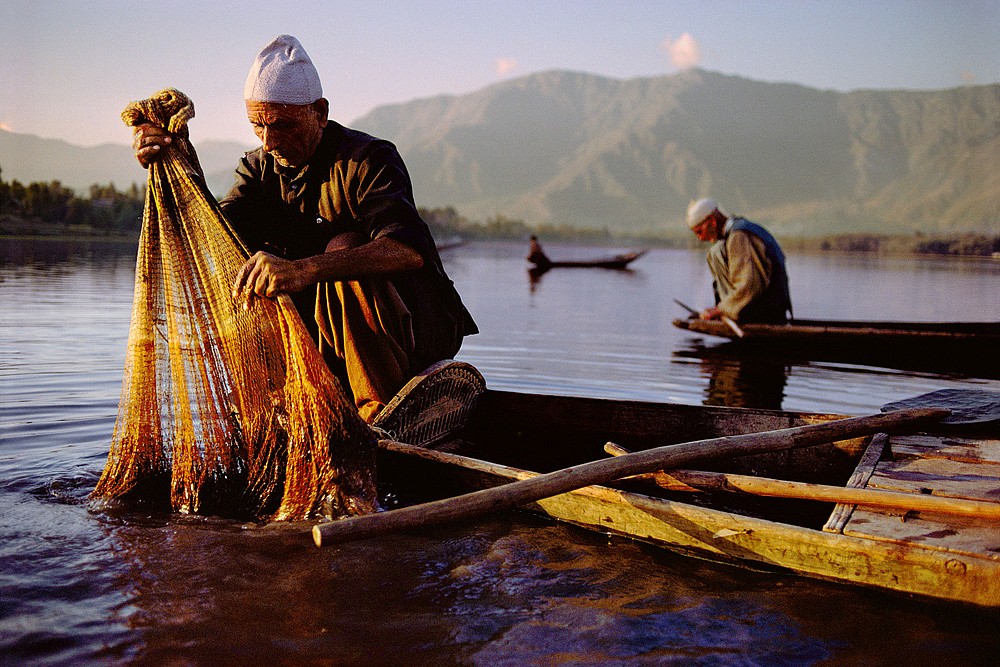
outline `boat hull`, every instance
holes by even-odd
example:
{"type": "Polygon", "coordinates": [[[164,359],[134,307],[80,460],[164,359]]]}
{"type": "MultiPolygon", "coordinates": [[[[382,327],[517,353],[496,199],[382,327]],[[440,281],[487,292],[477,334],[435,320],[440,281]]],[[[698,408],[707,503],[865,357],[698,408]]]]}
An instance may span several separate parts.
{"type": "Polygon", "coordinates": [[[646,254],[646,249],[605,258],[582,260],[550,261],[546,259],[532,261],[535,270],[544,271],[554,268],[599,268],[619,270],[627,269],[630,264],[646,254]]]}
{"type": "MultiPolygon", "coordinates": [[[[794,501],[769,499],[770,503],[738,502],[732,507],[716,506],[712,498],[678,497],[635,482],[609,487],[593,486],[532,503],[528,510],[587,529],[643,541],[687,555],[758,569],[769,569],[986,607],[1000,606],[1000,555],[955,552],[948,548],[929,548],[922,543],[872,539],[821,529],[834,508],[832,503],[798,503],[812,508],[797,514],[794,501]],[[776,516],[794,514],[798,523],[771,517],[777,506],[783,509],[776,516]]],[[[827,420],[836,416],[827,415],[551,397],[488,391],[468,427],[437,451],[384,441],[380,474],[388,486],[401,490],[418,480],[419,501],[501,485],[598,456],[603,443],[612,439],[639,448],[713,435],[764,430],[827,420]],[[530,466],[513,465],[518,460],[532,461],[530,466]]],[[[720,463],[716,468],[823,481],[846,480],[870,441],[865,438],[791,452],[720,463]]]]}
{"type": "Polygon", "coordinates": [[[788,324],[741,324],[742,339],[723,321],[692,319],[674,319],[673,325],[692,333],[710,336],[728,341],[719,345],[680,352],[683,356],[712,357],[738,357],[748,354],[826,361],[841,361],[908,369],[942,372],[959,372],[979,377],[1000,378],[1000,355],[995,354],[1000,342],[1000,323],[986,322],[943,323],[937,322],[867,322],[812,320],[797,320],[788,324]]]}

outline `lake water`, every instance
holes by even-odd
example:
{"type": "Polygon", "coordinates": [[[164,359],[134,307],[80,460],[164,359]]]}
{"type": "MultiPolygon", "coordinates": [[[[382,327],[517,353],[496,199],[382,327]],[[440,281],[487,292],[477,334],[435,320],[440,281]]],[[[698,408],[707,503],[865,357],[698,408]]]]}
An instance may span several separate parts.
{"type": "MultiPolygon", "coordinates": [[[[304,525],[265,529],[216,518],[91,513],[86,500],[104,465],[117,411],[131,305],[135,248],[129,245],[16,241],[0,239],[0,664],[7,665],[301,665],[639,665],[672,664],[729,665],[900,664],[930,661],[937,665],[995,664],[1000,648],[997,614],[965,610],[847,586],[724,567],[512,513],[466,524],[315,550],[304,525]]],[[[483,332],[467,341],[458,358],[477,365],[493,389],[700,404],[744,405],[852,414],[875,412],[884,403],[942,388],[961,387],[1000,390],[1000,381],[966,374],[824,362],[720,359],[704,353],[712,343],[675,328],[670,320],[687,315],[672,299],[700,308],[710,301],[710,282],[702,251],[653,250],[626,272],[557,268],[533,282],[526,273],[526,243],[470,243],[443,253],[446,265],[483,332]]],[[[1000,261],[791,255],[788,269],[798,318],[1000,321],[1000,261]]],[[[607,249],[546,244],[553,259],[592,257],[607,249]]]]}

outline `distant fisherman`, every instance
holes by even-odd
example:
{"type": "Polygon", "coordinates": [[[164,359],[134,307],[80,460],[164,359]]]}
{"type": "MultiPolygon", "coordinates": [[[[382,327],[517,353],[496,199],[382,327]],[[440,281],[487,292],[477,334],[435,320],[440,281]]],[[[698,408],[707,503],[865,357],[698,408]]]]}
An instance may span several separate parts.
{"type": "Polygon", "coordinates": [[[792,311],[784,253],[775,239],[764,227],[741,217],[727,215],[714,200],[705,198],[692,202],[687,209],[687,223],[699,240],[714,242],[707,253],[707,261],[713,277],[715,305],[702,311],[700,317],[708,320],[726,317],[741,323],[786,323],[792,311]]]}
{"type": "Polygon", "coordinates": [[[530,242],[529,253],[527,257],[528,261],[540,268],[546,268],[550,267],[552,263],[542,249],[536,235],[530,235],[530,242]]]}

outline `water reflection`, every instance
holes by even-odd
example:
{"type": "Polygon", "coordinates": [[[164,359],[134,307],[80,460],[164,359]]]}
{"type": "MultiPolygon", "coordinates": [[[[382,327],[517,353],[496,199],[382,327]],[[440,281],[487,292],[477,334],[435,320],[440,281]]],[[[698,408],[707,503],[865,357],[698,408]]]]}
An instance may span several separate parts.
{"type": "Polygon", "coordinates": [[[712,354],[711,348],[701,348],[700,350],[675,352],[676,356],[693,356],[699,358],[702,376],[709,378],[703,401],[704,405],[748,408],[781,409],[791,365],[781,359],[765,356],[731,356],[712,354]]]}
{"type": "Polygon", "coordinates": [[[133,264],[137,251],[137,241],[50,239],[27,239],[5,238],[0,241],[0,268],[16,269],[24,266],[49,267],[65,264],[76,264],[82,266],[99,266],[109,263],[117,263],[123,260],[130,260],[133,264]]]}
{"type": "Polygon", "coordinates": [[[751,652],[765,662],[782,664],[807,655],[812,662],[830,657],[834,647],[783,611],[798,584],[657,551],[633,542],[582,533],[523,514],[506,514],[458,527],[445,526],[407,535],[394,535],[318,550],[304,544],[303,530],[293,526],[253,528],[207,519],[170,517],[170,521],[133,521],[105,527],[114,542],[112,568],[130,599],[121,605],[115,620],[132,631],[104,649],[104,656],[141,664],[165,664],[179,661],[194,664],[559,664],[572,649],[575,664],[650,664],[697,659],[714,665],[751,652]],[[733,617],[753,631],[734,631],[733,617]]]}
{"type": "MultiPolygon", "coordinates": [[[[990,346],[987,338],[981,341],[957,337],[953,340],[942,340],[909,342],[868,340],[863,343],[828,344],[816,345],[807,340],[800,343],[786,339],[777,344],[766,341],[739,341],[713,342],[698,337],[685,340],[673,355],[702,359],[714,367],[726,360],[736,365],[748,365],[754,368],[766,368],[770,366],[799,366],[820,363],[832,363],[866,367],[892,369],[909,373],[987,379],[1000,379],[1000,358],[990,346]]],[[[761,377],[768,377],[773,373],[767,372],[761,377]]],[[[756,371],[747,371],[748,378],[756,371]]]]}
{"type": "MultiPolygon", "coordinates": [[[[534,294],[536,290],[540,286],[543,276],[555,267],[549,266],[533,266],[527,269],[530,293],[534,294]]],[[[630,268],[583,267],[562,267],[565,268],[587,268],[596,269],[604,271],[611,271],[618,275],[631,275],[635,274],[635,270],[630,268]]]]}
{"type": "Polygon", "coordinates": [[[540,267],[534,266],[527,270],[529,281],[529,290],[531,294],[534,294],[540,283],[542,276],[551,269],[548,267],[540,267]]]}

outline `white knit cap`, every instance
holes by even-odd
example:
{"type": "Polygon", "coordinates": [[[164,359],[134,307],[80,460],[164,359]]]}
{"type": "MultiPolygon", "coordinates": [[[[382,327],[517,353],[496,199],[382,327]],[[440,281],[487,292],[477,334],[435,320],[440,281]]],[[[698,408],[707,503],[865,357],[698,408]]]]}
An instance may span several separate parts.
{"type": "Polygon", "coordinates": [[[289,35],[280,35],[267,45],[257,56],[249,72],[244,89],[244,99],[250,101],[304,105],[314,102],[323,96],[319,75],[309,56],[296,38],[289,35]]]}
{"type": "Polygon", "coordinates": [[[711,214],[717,210],[726,215],[715,200],[708,198],[704,198],[691,202],[687,210],[687,222],[690,228],[694,228],[703,221],[711,214]]]}

